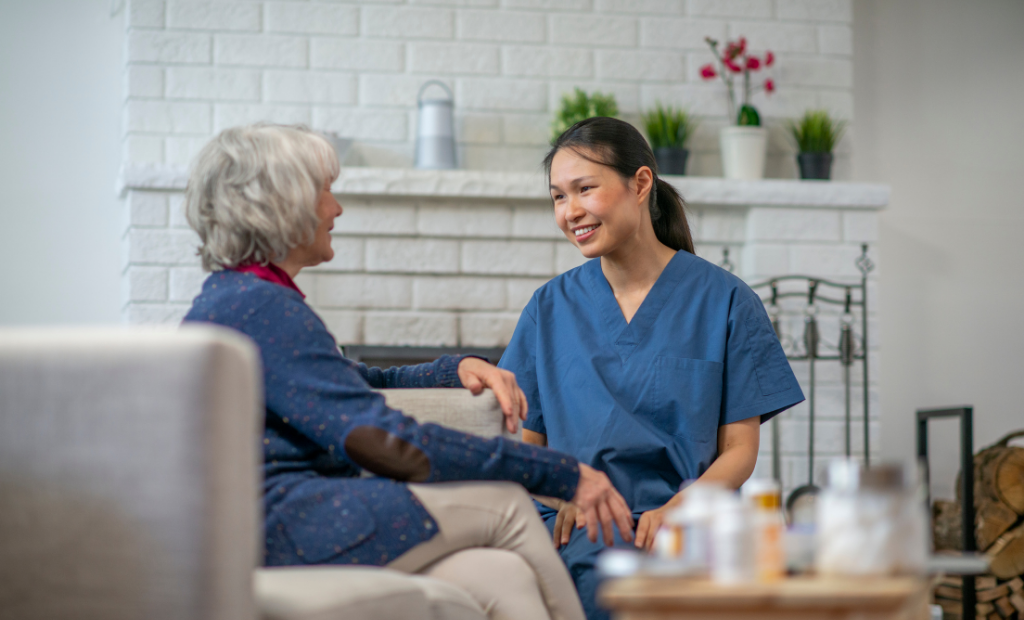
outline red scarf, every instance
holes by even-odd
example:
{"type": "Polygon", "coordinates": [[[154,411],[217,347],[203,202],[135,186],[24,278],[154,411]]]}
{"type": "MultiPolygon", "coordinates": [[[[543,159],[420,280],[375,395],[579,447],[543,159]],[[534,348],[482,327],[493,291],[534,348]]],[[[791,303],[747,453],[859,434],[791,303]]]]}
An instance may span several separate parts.
{"type": "Polygon", "coordinates": [[[250,273],[263,280],[287,287],[297,292],[304,298],[306,297],[297,286],[287,272],[272,263],[265,265],[258,265],[254,264],[236,267],[235,270],[242,273],[250,273]]]}

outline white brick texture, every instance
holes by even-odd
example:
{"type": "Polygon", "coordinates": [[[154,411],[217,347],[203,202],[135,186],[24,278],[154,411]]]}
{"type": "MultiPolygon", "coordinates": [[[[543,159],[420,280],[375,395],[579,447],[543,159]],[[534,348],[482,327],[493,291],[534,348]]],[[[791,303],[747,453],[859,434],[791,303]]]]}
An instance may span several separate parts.
{"type": "Polygon", "coordinates": [[[423,239],[377,239],[371,238],[366,241],[366,267],[368,271],[419,273],[455,273],[459,271],[459,241],[423,239]]]}
{"type": "Polygon", "coordinates": [[[480,207],[453,205],[426,205],[419,208],[416,231],[424,235],[446,237],[507,237],[511,225],[512,213],[508,207],[480,207]]]}
{"type": "Polygon", "coordinates": [[[458,39],[487,41],[540,43],[546,39],[545,17],[541,14],[514,12],[476,11],[459,11],[456,20],[456,30],[458,39]]]}
{"type": "Polygon", "coordinates": [[[350,73],[293,71],[271,70],[263,74],[263,98],[269,102],[279,102],[300,104],[313,103],[342,104],[355,104],[357,100],[357,80],[355,75],[350,73]]]}
{"type": "MultiPolygon", "coordinates": [[[[124,151],[126,162],[186,165],[198,149],[198,142],[230,124],[258,120],[306,124],[356,139],[348,165],[410,166],[415,142],[417,92],[427,79],[445,79],[455,94],[457,156],[460,168],[483,170],[535,170],[549,140],[551,116],[563,95],[576,87],[615,95],[623,117],[631,122],[657,102],[685,107],[707,119],[692,146],[690,174],[701,176],[720,174],[716,128],[725,123],[722,86],[701,80],[698,68],[711,59],[703,38],[747,36],[755,51],[770,47],[779,59],[771,73],[778,87],[774,96],[755,95],[754,103],[766,119],[791,118],[810,108],[823,107],[852,121],[852,1],[846,0],[391,0],[322,2],[215,0],[129,0],[124,151]],[[212,102],[190,122],[157,107],[138,108],[143,101],[151,104],[212,102]]],[[[774,130],[768,168],[769,176],[794,176],[796,170],[782,134],[774,130]]],[[[836,178],[849,175],[849,138],[841,143],[836,178]]]]}
{"type": "Polygon", "coordinates": [[[132,0],[128,5],[128,16],[127,21],[128,25],[134,28],[163,28],[165,19],[165,4],[164,0],[132,0]]]}
{"type": "Polygon", "coordinates": [[[439,310],[500,310],[506,307],[506,294],[504,281],[496,278],[450,277],[433,277],[429,278],[417,278],[413,283],[413,305],[416,309],[439,310]]]}
{"type": "Polygon", "coordinates": [[[128,34],[127,49],[127,62],[141,62],[191,64],[208,64],[212,57],[212,40],[209,34],[196,34],[190,33],[134,30],[128,34]]]}
{"type": "Polygon", "coordinates": [[[542,47],[530,46],[506,46],[503,50],[502,72],[506,75],[528,77],[591,77],[594,73],[593,51],[582,49],[542,47]]]}
{"type": "Polygon", "coordinates": [[[196,267],[184,267],[182,268],[173,268],[169,270],[169,300],[177,302],[191,302],[201,291],[203,283],[209,275],[209,274],[196,267]]]}
{"type": "Polygon", "coordinates": [[[455,313],[432,312],[367,312],[364,321],[364,337],[366,341],[384,345],[427,346],[455,346],[458,342],[458,317],[455,313]]]}
{"type": "MultiPolygon", "coordinates": [[[[507,346],[512,337],[519,318],[517,313],[476,313],[462,315],[459,320],[459,326],[460,344],[464,346],[492,347],[507,346]]],[[[490,360],[494,363],[498,360],[490,360]]]]}
{"type": "Polygon", "coordinates": [[[361,312],[329,310],[323,310],[318,313],[328,330],[339,344],[354,344],[362,341],[363,316],[361,312]]]}
{"type": "Polygon", "coordinates": [[[168,223],[168,203],[166,194],[154,192],[132,191],[128,195],[129,225],[135,227],[165,227],[168,223]]]}
{"type": "Polygon", "coordinates": [[[757,208],[751,210],[748,219],[748,235],[751,240],[762,241],[840,241],[841,236],[840,212],[829,210],[788,209],[774,208],[757,208]]]}
{"type": "Polygon", "coordinates": [[[410,308],[412,299],[412,281],[410,277],[398,276],[358,274],[331,275],[322,274],[317,277],[317,296],[318,304],[325,307],[341,308],[388,309],[410,308]]]}
{"type": "Polygon", "coordinates": [[[462,78],[457,81],[456,98],[467,109],[512,111],[516,110],[531,111],[545,109],[547,96],[546,84],[542,81],[505,78],[462,78]]]}
{"type": "Polygon", "coordinates": [[[388,41],[313,38],[310,47],[311,67],[318,68],[369,71],[399,71],[403,69],[404,61],[404,45],[398,42],[388,41]]]}
{"type": "Polygon", "coordinates": [[[697,20],[685,18],[647,17],[640,20],[640,40],[643,47],[672,49],[677,50],[703,50],[707,49],[704,38],[709,36],[720,40],[726,36],[726,24],[720,21],[710,20],[697,20]]]}
{"type": "Polygon", "coordinates": [[[772,0],[687,0],[687,7],[689,15],[700,16],[736,17],[766,19],[772,17],[772,0]]]}
{"type": "Polygon", "coordinates": [[[524,275],[553,275],[554,261],[554,248],[552,242],[532,241],[464,241],[462,245],[462,272],[467,273],[524,275]]]}
{"type": "Polygon", "coordinates": [[[166,301],[168,297],[168,270],[160,267],[130,267],[127,272],[129,291],[128,302],[143,302],[166,301]]]}
{"type": "Polygon", "coordinates": [[[681,81],[685,79],[685,60],[680,54],[649,51],[624,50],[620,51],[606,50],[597,50],[597,74],[599,78],[632,81],[681,81]]]}
{"type": "Polygon", "coordinates": [[[443,73],[466,74],[495,75],[499,72],[500,60],[498,47],[493,45],[458,43],[413,42],[408,44],[408,67],[410,71],[420,73],[443,73]]]}
{"type": "Polygon", "coordinates": [[[338,107],[318,107],[313,109],[313,123],[320,128],[336,132],[341,135],[357,139],[371,139],[397,141],[404,141],[408,136],[408,116],[405,112],[379,111],[353,107],[344,108],[338,107]]]}
{"type": "Polygon", "coordinates": [[[266,29],[271,32],[303,34],[319,34],[333,36],[352,36],[357,34],[359,29],[358,8],[354,6],[281,2],[271,2],[266,5],[266,29]]]}
{"type": "Polygon", "coordinates": [[[549,28],[551,41],[558,45],[583,45],[605,47],[635,47],[638,41],[638,24],[636,19],[603,15],[583,16],[573,14],[559,15],[551,15],[549,28]]]}
{"type": "Polygon", "coordinates": [[[141,65],[129,65],[125,75],[125,92],[128,97],[141,98],[161,98],[164,94],[164,68],[141,65]]]}
{"type": "Polygon", "coordinates": [[[211,105],[204,103],[175,103],[159,101],[130,101],[127,106],[125,116],[125,130],[131,132],[136,131],[141,132],[174,134],[187,133],[209,134],[212,128],[211,117],[211,105]]]}
{"type": "Polygon", "coordinates": [[[306,67],[308,63],[308,40],[302,37],[279,35],[245,35],[219,34],[215,36],[214,53],[215,64],[247,66],[264,68],[271,67],[306,67]]]}
{"type": "Polygon", "coordinates": [[[783,19],[832,21],[848,23],[852,21],[852,0],[777,0],[778,5],[777,9],[779,17],[783,19]]]}
{"type": "Polygon", "coordinates": [[[261,8],[258,4],[250,3],[208,2],[187,2],[171,0],[167,7],[167,26],[172,29],[257,31],[261,30],[261,8]]]}
{"type": "Polygon", "coordinates": [[[257,101],[261,98],[260,72],[255,70],[243,70],[185,67],[172,67],[167,70],[167,97],[173,99],[197,99],[251,101],[257,101]]]}
{"type": "Polygon", "coordinates": [[[451,39],[454,34],[454,15],[452,10],[433,8],[389,7],[373,7],[363,6],[362,11],[362,34],[373,37],[406,38],[451,39]]]}

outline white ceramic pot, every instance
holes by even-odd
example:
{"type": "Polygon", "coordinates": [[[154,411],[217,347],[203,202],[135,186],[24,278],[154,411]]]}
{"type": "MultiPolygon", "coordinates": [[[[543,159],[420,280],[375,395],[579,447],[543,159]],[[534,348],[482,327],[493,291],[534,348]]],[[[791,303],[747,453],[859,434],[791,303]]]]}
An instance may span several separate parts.
{"type": "Polygon", "coordinates": [[[767,139],[767,131],[762,127],[738,126],[731,126],[722,129],[720,135],[720,142],[724,177],[730,179],[754,180],[763,178],[767,139]]]}

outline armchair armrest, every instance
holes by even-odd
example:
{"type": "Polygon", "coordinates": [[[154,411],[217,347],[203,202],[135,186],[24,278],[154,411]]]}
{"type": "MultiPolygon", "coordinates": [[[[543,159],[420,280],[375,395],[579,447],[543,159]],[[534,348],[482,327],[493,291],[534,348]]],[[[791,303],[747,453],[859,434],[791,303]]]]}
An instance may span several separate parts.
{"type": "Polygon", "coordinates": [[[426,388],[424,389],[391,389],[379,390],[384,396],[389,407],[400,410],[422,423],[434,423],[465,432],[485,437],[503,436],[514,439],[520,438],[504,430],[504,418],[497,400],[490,388],[475,397],[468,389],[454,389],[426,388]]]}

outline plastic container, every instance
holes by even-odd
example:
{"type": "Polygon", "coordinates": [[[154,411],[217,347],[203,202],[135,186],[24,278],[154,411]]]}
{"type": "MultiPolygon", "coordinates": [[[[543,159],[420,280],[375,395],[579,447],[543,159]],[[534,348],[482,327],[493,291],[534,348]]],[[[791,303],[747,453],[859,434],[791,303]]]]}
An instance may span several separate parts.
{"type": "Polygon", "coordinates": [[[828,470],[828,486],[821,492],[817,502],[817,542],[816,567],[819,573],[827,575],[871,575],[920,574],[924,572],[928,548],[928,518],[915,469],[899,464],[880,464],[866,470],[856,460],[840,459],[830,463],[828,470]]]}
{"type": "Polygon", "coordinates": [[[715,517],[712,524],[711,567],[711,576],[715,582],[726,585],[748,583],[754,580],[754,557],[749,512],[740,498],[733,494],[720,495],[716,503],[715,517]]]}
{"type": "Polygon", "coordinates": [[[781,487],[774,479],[752,479],[742,486],[742,494],[750,511],[754,550],[754,569],[756,580],[762,582],[776,581],[783,578],[786,572],[785,531],[785,520],[781,506],[781,487]]]}

